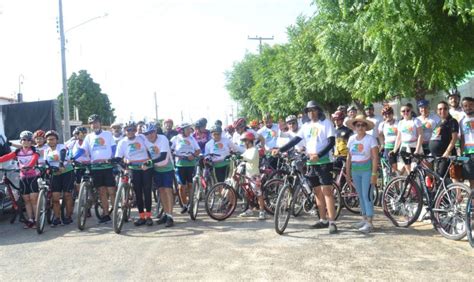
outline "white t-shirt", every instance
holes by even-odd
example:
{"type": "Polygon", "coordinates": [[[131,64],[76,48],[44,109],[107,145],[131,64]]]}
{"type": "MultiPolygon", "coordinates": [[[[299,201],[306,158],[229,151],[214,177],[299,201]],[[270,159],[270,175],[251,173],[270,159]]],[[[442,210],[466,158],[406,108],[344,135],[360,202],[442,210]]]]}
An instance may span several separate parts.
{"type": "Polygon", "coordinates": [[[90,157],[92,162],[100,162],[108,160],[112,158],[112,148],[115,144],[115,141],[113,140],[112,133],[108,131],[101,131],[101,133],[97,135],[95,132],[90,133],[86,136],[82,145],[82,148],[88,153],[90,157]]]}
{"type": "Polygon", "coordinates": [[[422,126],[423,132],[423,143],[428,143],[431,138],[434,129],[440,121],[440,119],[437,115],[431,114],[426,118],[425,118],[420,115],[415,119],[419,120],[422,126]]]}
{"type": "MultiPolygon", "coordinates": [[[[291,131],[283,132],[280,131],[279,134],[277,141],[277,147],[280,148],[287,144],[292,138],[296,137],[298,133],[296,132],[291,131]]],[[[304,140],[301,140],[294,148],[298,150],[302,150],[304,147],[304,140]]]]}
{"type": "Polygon", "coordinates": [[[265,126],[260,129],[259,129],[257,133],[262,136],[265,140],[265,148],[266,150],[270,150],[276,147],[279,129],[277,124],[273,124],[271,128],[269,128],[265,126]]]}
{"type": "MultiPolygon", "coordinates": [[[[243,142],[240,140],[241,134],[240,135],[237,131],[233,133],[232,142],[237,146],[238,150],[239,153],[243,153],[246,150],[244,142],[243,142]]],[[[259,136],[257,132],[252,129],[248,128],[243,134],[247,132],[251,132],[255,137],[255,140],[254,145],[258,139],[259,136]]]]}
{"type": "Polygon", "coordinates": [[[367,134],[360,140],[357,139],[357,135],[355,134],[349,138],[347,146],[349,153],[350,153],[352,162],[357,162],[359,163],[366,162],[371,159],[371,149],[378,146],[377,141],[372,135],[367,134]]]}
{"type": "MultiPolygon", "coordinates": [[[[84,141],[80,142],[82,141],[75,139],[77,140],[73,140],[67,144],[67,146],[69,158],[71,158],[75,156],[81,148],[81,144],[82,145],[84,141]]],[[[80,157],[76,159],[77,162],[84,163],[88,163],[90,162],[90,158],[87,152],[84,152],[80,157]]]]}
{"type": "Polygon", "coordinates": [[[181,157],[186,157],[193,154],[198,150],[201,150],[197,142],[193,136],[183,137],[183,134],[178,134],[171,139],[171,149],[174,150],[176,158],[176,166],[195,166],[195,160],[191,161],[184,159],[179,158],[181,157]]]}
{"type": "Polygon", "coordinates": [[[449,114],[455,119],[459,122],[458,123],[462,120],[462,118],[466,115],[465,112],[460,109],[456,109],[450,108],[449,110],[449,114]]]}
{"type": "Polygon", "coordinates": [[[258,150],[254,147],[247,149],[246,150],[242,155],[242,159],[246,161],[246,176],[251,177],[259,175],[259,155],[258,150]]]}
{"type": "Polygon", "coordinates": [[[117,144],[118,146],[119,141],[121,141],[124,137],[124,135],[121,135],[117,137],[114,135],[112,135],[113,139],[116,145],[117,144]]]}
{"type": "Polygon", "coordinates": [[[172,166],[171,159],[171,151],[168,139],[165,135],[158,134],[154,144],[147,140],[147,143],[148,151],[152,159],[156,159],[160,157],[161,153],[166,152],[167,154],[166,158],[162,161],[157,163],[155,163],[155,167],[159,168],[163,168],[167,167],[172,166]]]}
{"type": "Polygon", "coordinates": [[[39,165],[45,164],[44,156],[44,152],[50,147],[46,144],[44,144],[44,145],[40,147],[36,146],[36,151],[37,151],[39,155],[38,162],[39,165]]]}
{"type": "MultiPolygon", "coordinates": [[[[44,152],[44,160],[48,162],[50,166],[55,167],[59,167],[60,163],[60,151],[67,148],[63,145],[65,144],[57,144],[55,149],[53,151],[49,146],[44,152]]],[[[67,156],[66,155],[66,160],[68,160],[67,156]]]]}
{"type": "Polygon", "coordinates": [[[398,132],[397,125],[398,125],[396,121],[394,120],[392,125],[388,122],[384,121],[385,122],[380,123],[378,130],[379,134],[383,135],[384,139],[384,148],[388,149],[392,149],[394,148],[398,132]]]}
{"type": "Polygon", "coordinates": [[[232,151],[236,152],[238,149],[230,140],[224,137],[221,137],[221,140],[216,142],[214,139],[212,139],[206,143],[205,148],[206,155],[213,154],[217,154],[220,156],[215,156],[211,157],[212,161],[215,162],[219,162],[224,161],[225,158],[230,155],[231,150],[232,151]]]}
{"type": "Polygon", "coordinates": [[[466,116],[461,120],[460,125],[460,127],[461,133],[464,138],[464,145],[463,154],[474,154],[474,117],[470,117],[466,116]]]}
{"type": "Polygon", "coordinates": [[[373,123],[374,123],[374,128],[365,132],[370,135],[371,135],[376,138],[378,137],[378,131],[379,125],[383,122],[382,118],[378,116],[373,116],[375,117],[367,117],[365,118],[373,123]]]}
{"type": "Polygon", "coordinates": [[[421,127],[422,126],[420,120],[416,119],[412,119],[408,120],[403,119],[399,121],[397,128],[401,135],[401,146],[404,147],[416,148],[417,140],[418,138],[417,129],[421,127]]]}
{"type": "MultiPolygon", "coordinates": [[[[301,129],[299,131],[297,136],[303,139],[306,145],[306,152],[309,154],[317,154],[329,144],[328,137],[335,137],[335,129],[332,123],[327,119],[325,119],[322,121],[313,122],[311,121],[302,125],[301,129]]],[[[321,164],[328,163],[333,161],[332,154],[332,150],[330,150],[327,156],[322,156],[316,164],[321,164]]]]}
{"type": "Polygon", "coordinates": [[[146,138],[142,135],[138,135],[131,139],[126,137],[119,141],[115,155],[115,157],[124,158],[128,163],[135,164],[133,163],[139,164],[143,163],[150,159],[148,155],[148,150],[146,138]]]}

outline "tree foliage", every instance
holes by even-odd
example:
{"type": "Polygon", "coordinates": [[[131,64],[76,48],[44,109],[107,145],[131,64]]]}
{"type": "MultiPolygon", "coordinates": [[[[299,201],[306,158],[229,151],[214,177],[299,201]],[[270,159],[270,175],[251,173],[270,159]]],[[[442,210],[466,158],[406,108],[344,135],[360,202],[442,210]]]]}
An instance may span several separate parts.
{"type": "MultiPolygon", "coordinates": [[[[98,114],[102,119],[103,125],[110,125],[115,120],[114,111],[108,98],[107,94],[103,94],[99,84],[95,82],[86,70],[81,70],[77,73],[74,72],[68,80],[67,86],[68,86],[70,113],[71,114],[74,106],[78,107],[79,111],[79,118],[83,123],[87,124],[88,117],[92,114],[98,114]]],[[[58,99],[62,104],[63,94],[59,94],[58,99]]]]}
{"type": "Polygon", "coordinates": [[[244,110],[242,114],[249,117],[256,117],[262,112],[270,112],[278,116],[285,116],[299,111],[309,99],[313,99],[329,110],[333,109],[338,105],[353,101],[357,104],[387,100],[397,97],[413,97],[420,98],[437,91],[454,87],[470,72],[474,69],[474,19],[473,2],[465,0],[447,1],[427,0],[348,0],[344,1],[322,0],[315,0],[316,12],[311,18],[299,17],[294,25],[288,28],[289,43],[281,45],[266,46],[260,55],[248,54],[227,73],[227,88],[232,98],[240,103],[244,110]]]}

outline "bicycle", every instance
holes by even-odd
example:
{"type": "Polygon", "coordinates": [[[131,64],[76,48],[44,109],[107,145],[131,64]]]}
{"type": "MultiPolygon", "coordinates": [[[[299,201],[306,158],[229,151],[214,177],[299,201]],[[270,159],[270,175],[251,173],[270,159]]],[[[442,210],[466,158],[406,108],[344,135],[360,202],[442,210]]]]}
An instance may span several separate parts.
{"type": "MultiPolygon", "coordinates": [[[[233,169],[232,178],[235,187],[230,186],[228,181],[216,183],[207,193],[205,199],[205,205],[206,213],[213,219],[219,221],[225,220],[233,214],[237,206],[238,193],[234,187],[243,191],[243,198],[242,205],[244,211],[250,208],[263,208],[268,213],[272,211],[265,204],[264,207],[259,207],[256,193],[251,186],[256,186],[256,181],[250,178],[245,175],[245,161],[241,161],[239,157],[231,157],[231,161],[235,160],[238,162],[237,166],[233,169]]],[[[262,185],[262,194],[265,195],[264,188],[262,185]]]]}
{"type": "Polygon", "coordinates": [[[474,248],[474,220],[474,190],[471,190],[471,191],[468,203],[466,207],[466,225],[467,237],[469,242],[472,248],[473,247],[474,248]]]}
{"type": "Polygon", "coordinates": [[[21,197],[20,189],[8,178],[7,174],[12,173],[16,173],[20,172],[20,169],[9,169],[1,168],[0,172],[3,172],[3,176],[0,184],[3,184],[5,187],[5,191],[3,192],[5,196],[2,197],[2,209],[5,210],[9,209],[11,207],[13,210],[13,214],[10,220],[10,224],[12,224],[16,221],[17,217],[21,223],[26,223],[28,220],[25,214],[25,205],[22,195],[21,197]]]}
{"type": "Polygon", "coordinates": [[[456,163],[461,163],[465,160],[454,156],[447,159],[449,162],[448,168],[444,176],[439,175],[425,164],[424,160],[432,160],[441,159],[436,157],[400,152],[405,157],[412,157],[416,165],[413,170],[406,176],[395,177],[387,186],[383,195],[383,207],[384,213],[393,224],[398,227],[408,227],[412,224],[419,218],[424,202],[424,197],[426,200],[426,209],[430,214],[431,220],[434,227],[444,238],[455,240],[459,240],[466,236],[465,213],[467,204],[467,200],[470,194],[470,189],[465,184],[456,182],[452,184],[449,178],[449,168],[456,163]]]}
{"type": "Polygon", "coordinates": [[[121,163],[118,165],[122,168],[119,171],[119,182],[112,215],[112,220],[113,226],[115,233],[120,234],[124,223],[129,222],[131,215],[131,210],[133,203],[133,192],[132,175],[125,164],[121,163]]]}
{"type": "MultiPolygon", "coordinates": [[[[51,224],[53,216],[52,207],[53,206],[52,199],[51,179],[53,173],[59,170],[59,168],[46,166],[48,167],[36,167],[41,169],[41,176],[37,180],[38,185],[39,189],[38,199],[35,216],[36,226],[36,230],[38,234],[42,234],[44,230],[45,223],[51,224]]],[[[63,218],[63,210],[61,215],[63,218]]]]}
{"type": "MultiPolygon", "coordinates": [[[[307,212],[310,212],[314,207],[315,211],[315,214],[319,216],[319,212],[316,204],[314,191],[305,176],[304,167],[307,157],[303,155],[297,155],[292,159],[290,161],[290,172],[283,177],[284,184],[280,191],[278,196],[274,218],[274,226],[275,230],[279,235],[283,234],[288,224],[290,218],[292,214],[300,214],[294,211],[297,203],[299,205],[298,209],[303,209],[307,212]]],[[[340,215],[343,203],[340,190],[336,183],[332,183],[335,202],[336,220],[340,215]]]]}
{"type": "Polygon", "coordinates": [[[189,213],[192,220],[196,220],[198,212],[199,204],[200,199],[201,201],[202,194],[206,195],[209,188],[213,186],[213,184],[217,182],[213,167],[212,157],[218,157],[221,155],[215,154],[208,154],[206,157],[200,156],[197,159],[197,164],[194,177],[193,178],[193,183],[190,197],[189,198],[189,213]]]}

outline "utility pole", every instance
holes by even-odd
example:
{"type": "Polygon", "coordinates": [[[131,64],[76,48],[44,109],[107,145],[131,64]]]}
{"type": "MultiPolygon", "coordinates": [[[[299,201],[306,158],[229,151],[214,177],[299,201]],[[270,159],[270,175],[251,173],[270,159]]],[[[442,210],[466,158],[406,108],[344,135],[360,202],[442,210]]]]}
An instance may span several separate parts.
{"type": "Polygon", "coordinates": [[[69,109],[69,99],[67,85],[66,59],[65,56],[65,39],[64,30],[63,17],[62,0],[59,0],[59,28],[60,34],[61,54],[62,76],[63,95],[63,99],[64,129],[63,134],[64,140],[68,140],[70,137],[70,132],[69,109]]]}
{"type": "Polygon", "coordinates": [[[158,121],[158,109],[157,98],[157,94],[155,90],[154,94],[155,110],[155,117],[157,123],[158,121]]]}
{"type": "Polygon", "coordinates": [[[273,35],[270,39],[270,37],[264,37],[258,36],[252,37],[248,36],[248,40],[258,40],[259,42],[259,52],[261,55],[262,49],[262,41],[267,40],[274,40],[274,36],[273,35]]]}

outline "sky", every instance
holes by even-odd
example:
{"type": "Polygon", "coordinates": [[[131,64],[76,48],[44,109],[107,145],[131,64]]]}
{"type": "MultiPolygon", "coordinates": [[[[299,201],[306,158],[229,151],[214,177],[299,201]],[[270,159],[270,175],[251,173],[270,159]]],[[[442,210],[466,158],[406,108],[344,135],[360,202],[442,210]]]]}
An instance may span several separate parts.
{"type": "MultiPolygon", "coordinates": [[[[154,92],[157,93],[158,117],[191,122],[203,116],[210,120],[220,119],[229,123],[236,114],[236,105],[230,98],[225,88],[225,71],[231,70],[233,63],[242,59],[246,52],[258,52],[258,41],[248,40],[248,36],[274,37],[273,41],[266,41],[269,45],[287,43],[286,28],[294,23],[299,15],[311,16],[315,9],[309,0],[108,0],[62,0],[67,43],[66,48],[67,76],[82,69],[87,70],[102,89],[108,95],[119,121],[150,119],[155,118],[154,92]],[[70,29],[92,18],[97,18],[76,28],[70,29]]],[[[19,90],[20,82],[25,101],[55,99],[62,90],[59,34],[56,27],[58,0],[0,0],[0,97],[13,97],[19,90]]]]}

